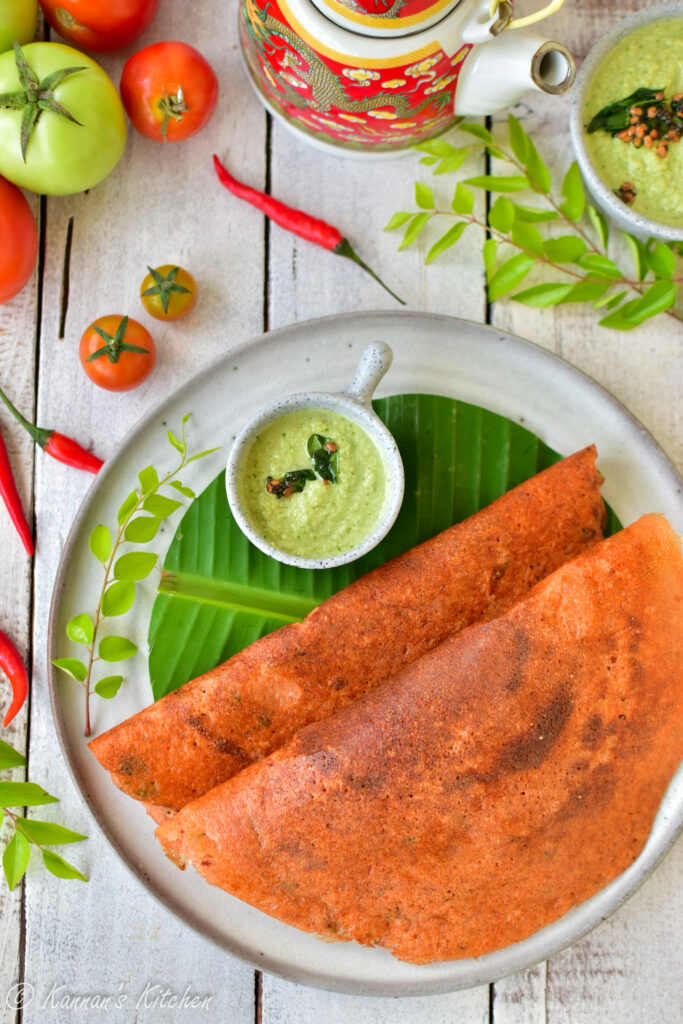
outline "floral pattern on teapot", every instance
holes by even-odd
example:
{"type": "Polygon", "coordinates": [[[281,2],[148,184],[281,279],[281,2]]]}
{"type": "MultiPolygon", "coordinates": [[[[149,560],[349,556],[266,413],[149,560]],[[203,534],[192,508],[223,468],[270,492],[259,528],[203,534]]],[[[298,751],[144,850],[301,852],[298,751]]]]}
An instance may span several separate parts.
{"type": "Polygon", "coordinates": [[[256,85],[270,104],[286,119],[305,132],[347,149],[385,151],[398,150],[444,131],[454,120],[454,96],[460,68],[471,47],[464,43],[453,57],[448,57],[434,41],[432,48],[384,61],[366,61],[361,65],[342,54],[323,55],[314,40],[291,28],[277,0],[241,0],[240,37],[248,68],[256,85]]]}

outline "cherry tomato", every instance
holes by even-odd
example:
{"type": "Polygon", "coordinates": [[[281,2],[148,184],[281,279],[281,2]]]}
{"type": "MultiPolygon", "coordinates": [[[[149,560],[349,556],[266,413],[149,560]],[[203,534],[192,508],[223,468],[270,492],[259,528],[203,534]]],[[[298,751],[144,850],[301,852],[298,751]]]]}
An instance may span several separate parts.
{"type": "Polygon", "coordinates": [[[0,0],[0,53],[12,48],[15,40],[21,45],[31,42],[36,34],[38,15],[38,5],[37,0],[0,0]]]}
{"type": "Polygon", "coordinates": [[[149,273],[142,282],[140,292],[142,304],[147,312],[156,319],[168,321],[175,321],[187,315],[195,305],[197,294],[197,288],[195,280],[189,272],[175,265],[167,264],[153,269],[149,268],[149,273]]]}
{"type": "Polygon", "coordinates": [[[121,315],[108,315],[96,319],[83,333],[79,348],[80,361],[86,373],[95,384],[109,391],[126,391],[137,386],[148,377],[154,367],[156,359],[156,349],[151,334],[138,322],[121,315]]]}
{"type": "Polygon", "coordinates": [[[0,177],[0,255],[0,304],[7,302],[23,288],[33,272],[38,252],[38,235],[34,218],[28,203],[22,192],[14,185],[0,177]]]}
{"type": "Polygon", "coordinates": [[[139,36],[150,24],[158,9],[161,0],[75,0],[40,0],[46,18],[50,24],[61,36],[78,46],[92,51],[105,52],[115,50],[127,45],[139,36]]]}
{"type": "Polygon", "coordinates": [[[170,41],[151,45],[137,52],[125,63],[120,84],[120,90],[125,109],[134,126],[144,135],[157,141],[180,141],[193,135],[206,125],[213,113],[217,102],[219,89],[217,77],[206,59],[195,49],[186,43],[170,41]]]}

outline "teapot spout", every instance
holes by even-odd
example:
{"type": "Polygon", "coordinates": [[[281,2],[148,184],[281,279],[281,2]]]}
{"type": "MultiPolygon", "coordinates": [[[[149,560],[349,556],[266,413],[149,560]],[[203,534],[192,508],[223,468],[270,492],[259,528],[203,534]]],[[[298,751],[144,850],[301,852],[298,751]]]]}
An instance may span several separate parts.
{"type": "Polygon", "coordinates": [[[534,89],[553,94],[560,94],[569,90],[574,82],[576,69],[573,57],[563,44],[521,31],[503,31],[498,35],[474,47],[464,63],[458,81],[454,108],[457,115],[480,116],[491,114],[516,103],[527,90],[534,89]]]}

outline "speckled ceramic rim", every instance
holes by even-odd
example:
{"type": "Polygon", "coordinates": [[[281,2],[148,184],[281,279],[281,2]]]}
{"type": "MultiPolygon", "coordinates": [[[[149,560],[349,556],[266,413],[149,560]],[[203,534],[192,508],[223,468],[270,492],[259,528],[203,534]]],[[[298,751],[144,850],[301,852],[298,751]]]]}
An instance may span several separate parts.
{"type": "Polygon", "coordinates": [[[589,155],[584,134],[584,108],[587,91],[593,76],[602,61],[615,44],[634,30],[653,21],[683,15],[683,3],[679,0],[668,3],[645,8],[619,22],[615,28],[600,39],[589,52],[578,75],[572,98],[570,113],[570,128],[573,147],[584,178],[593,197],[603,210],[624,230],[645,237],[653,236],[665,241],[683,241],[683,229],[663,224],[640,215],[620,201],[598,175],[589,155]]]}
{"type": "Polygon", "coordinates": [[[396,519],[402,503],[404,491],[404,471],[401,456],[392,434],[371,408],[370,401],[375,388],[390,366],[392,353],[387,345],[367,347],[362,354],[356,373],[369,358],[384,361],[373,376],[373,383],[363,389],[361,398],[348,393],[310,392],[295,394],[277,400],[263,409],[246,425],[233,443],[226,467],[226,492],[232,514],[245,536],[265,554],[283,563],[306,569],[329,569],[354,561],[371,551],[386,535],[396,519]],[[270,544],[254,529],[245,513],[238,494],[238,477],[242,461],[256,435],[269,423],[287,413],[304,409],[324,409],[347,416],[363,428],[377,447],[384,461],[387,481],[387,493],[381,518],[376,527],[359,545],[336,556],[319,558],[307,558],[284,552],[270,544]]]}
{"type": "MultiPolygon", "coordinates": [[[[180,908],[174,895],[150,871],[147,863],[131,853],[130,833],[140,826],[131,815],[123,830],[103,820],[96,791],[82,771],[77,750],[71,746],[63,684],[51,662],[61,653],[60,606],[69,582],[69,571],[74,549],[94,502],[116,475],[129,449],[140,445],[164,424],[172,400],[186,408],[197,391],[218,376],[225,378],[233,363],[252,349],[274,345],[281,349],[298,336],[329,339],[337,325],[348,337],[367,324],[374,336],[389,336],[403,323],[413,339],[432,332],[437,338],[445,367],[464,354],[455,339],[477,354],[481,382],[462,369],[462,393],[481,405],[478,389],[482,381],[488,386],[491,363],[508,371],[514,365],[529,383],[529,404],[542,400],[545,416],[553,413],[546,407],[543,380],[552,401],[573,395],[573,405],[597,406],[619,425],[620,441],[630,459],[635,449],[655,468],[660,494],[666,493],[679,510],[683,481],[672,464],[640,422],[600,385],[555,354],[511,334],[467,320],[440,315],[405,312],[363,312],[326,317],[288,326],[255,338],[218,357],[144,415],[128,431],[93,482],[75,518],[65,542],[55,580],[48,624],[47,669],[52,713],[61,750],[73,782],[92,815],[94,823],[147,894],[206,939],[252,965],[297,983],[339,992],[369,996],[413,996],[444,993],[492,982],[544,960],[588,933],[622,905],[648,878],[683,830],[683,764],[679,769],[664,797],[645,848],[633,864],[599,893],[525,940],[481,957],[421,967],[418,978],[388,977],[374,964],[372,978],[363,980],[340,973],[325,973],[311,955],[306,961],[293,963],[287,944],[256,947],[252,936],[240,932],[227,936],[203,919],[200,909],[180,908]]],[[[424,391],[440,394],[441,363],[432,389],[422,381],[424,391]]],[[[510,416],[507,395],[496,411],[510,416]]],[[[682,533],[683,519],[681,512],[672,518],[682,533]]],[[[392,973],[412,966],[391,962],[392,973]]],[[[399,379],[399,392],[407,388],[399,379]]]]}

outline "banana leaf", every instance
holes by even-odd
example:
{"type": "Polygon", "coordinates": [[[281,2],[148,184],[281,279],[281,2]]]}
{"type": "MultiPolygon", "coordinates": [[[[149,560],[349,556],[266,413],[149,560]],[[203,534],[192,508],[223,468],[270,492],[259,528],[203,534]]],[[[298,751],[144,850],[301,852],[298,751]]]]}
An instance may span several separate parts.
{"type": "MultiPolygon", "coordinates": [[[[155,700],[218,664],[268,632],[302,618],[320,602],[361,575],[486,506],[505,492],[558,460],[561,456],[520,424],[485,409],[445,397],[425,395],[398,395],[375,401],[375,410],[393,433],[404,461],[406,481],[405,499],[396,522],[384,541],[366,556],[350,564],[329,570],[303,570],[272,560],[249,543],[233,519],[226,498],[224,473],[219,474],[190,505],[177,529],[165,559],[160,587],[152,609],[149,631],[149,673],[155,700]]],[[[608,509],[607,535],[621,527],[615,515],[608,509]]]]}

